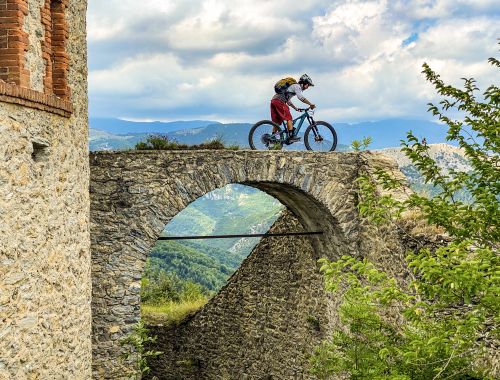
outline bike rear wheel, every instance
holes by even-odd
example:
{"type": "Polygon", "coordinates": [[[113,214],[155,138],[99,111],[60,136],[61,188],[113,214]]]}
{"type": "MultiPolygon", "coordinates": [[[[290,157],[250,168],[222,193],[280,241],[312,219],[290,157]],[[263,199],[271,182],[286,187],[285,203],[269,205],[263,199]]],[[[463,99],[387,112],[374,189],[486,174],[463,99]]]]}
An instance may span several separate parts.
{"type": "Polygon", "coordinates": [[[279,130],[281,133],[281,128],[275,123],[269,120],[262,120],[253,125],[249,133],[249,144],[251,149],[256,150],[266,150],[274,148],[276,144],[281,145],[281,142],[277,141],[273,136],[273,130],[279,130]]]}
{"type": "Polygon", "coordinates": [[[337,136],[336,132],[333,127],[329,124],[320,120],[309,126],[306,130],[304,136],[304,143],[307,150],[316,151],[321,151],[325,152],[330,151],[335,151],[337,144],[337,136]]]}

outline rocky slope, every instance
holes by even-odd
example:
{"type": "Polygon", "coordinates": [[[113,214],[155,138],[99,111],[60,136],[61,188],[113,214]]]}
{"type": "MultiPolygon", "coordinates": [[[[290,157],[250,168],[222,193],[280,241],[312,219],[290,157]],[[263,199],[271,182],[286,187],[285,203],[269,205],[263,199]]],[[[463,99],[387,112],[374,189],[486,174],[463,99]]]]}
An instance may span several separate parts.
{"type": "MultiPolygon", "coordinates": [[[[442,170],[443,174],[448,175],[451,170],[460,171],[464,171],[466,172],[470,170],[470,165],[467,161],[464,150],[458,147],[442,143],[440,144],[433,144],[429,145],[429,154],[435,160],[442,170]]],[[[413,166],[410,160],[401,150],[401,148],[387,148],[378,150],[378,151],[391,157],[396,160],[400,168],[403,169],[413,166]]]]}
{"type": "MultiPolygon", "coordinates": [[[[463,149],[446,144],[440,144],[433,144],[429,145],[429,154],[436,162],[440,168],[443,175],[449,176],[452,171],[467,172],[472,169],[465,155],[463,149]]],[[[406,177],[409,185],[415,192],[426,194],[430,196],[435,195],[440,191],[432,185],[425,183],[424,179],[410,160],[401,150],[401,148],[386,148],[378,151],[396,160],[401,171],[406,177]]],[[[456,198],[465,202],[474,202],[470,195],[466,190],[461,190],[456,194],[456,198]]]]}

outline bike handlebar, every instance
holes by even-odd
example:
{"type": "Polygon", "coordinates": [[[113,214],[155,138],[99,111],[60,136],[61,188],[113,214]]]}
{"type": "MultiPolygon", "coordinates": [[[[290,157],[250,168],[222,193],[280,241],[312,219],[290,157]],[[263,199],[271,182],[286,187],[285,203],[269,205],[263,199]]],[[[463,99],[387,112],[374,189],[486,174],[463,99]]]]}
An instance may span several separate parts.
{"type": "Polygon", "coordinates": [[[311,107],[307,107],[309,108],[301,109],[299,107],[298,112],[304,112],[308,111],[312,114],[314,114],[315,109],[316,111],[316,107],[313,109],[311,109],[311,107]]]}

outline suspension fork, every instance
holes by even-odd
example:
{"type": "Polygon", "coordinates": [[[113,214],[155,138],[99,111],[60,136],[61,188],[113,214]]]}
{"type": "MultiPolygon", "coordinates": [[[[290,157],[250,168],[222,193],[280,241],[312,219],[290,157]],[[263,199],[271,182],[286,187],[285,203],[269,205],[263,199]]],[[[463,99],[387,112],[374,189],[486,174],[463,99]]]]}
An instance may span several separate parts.
{"type": "Polygon", "coordinates": [[[308,114],[307,118],[309,123],[312,127],[311,129],[312,129],[315,139],[316,138],[319,136],[318,130],[315,124],[315,123],[314,119],[310,116],[308,114]]]}

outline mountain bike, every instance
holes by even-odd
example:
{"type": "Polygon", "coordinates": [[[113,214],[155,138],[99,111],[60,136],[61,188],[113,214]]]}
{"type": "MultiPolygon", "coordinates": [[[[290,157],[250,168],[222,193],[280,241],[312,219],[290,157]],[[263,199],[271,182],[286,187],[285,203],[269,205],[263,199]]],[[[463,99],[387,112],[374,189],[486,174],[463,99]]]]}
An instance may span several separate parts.
{"type": "Polygon", "coordinates": [[[290,145],[300,140],[299,133],[306,120],[308,124],[303,135],[304,143],[307,150],[318,151],[334,151],[337,145],[337,135],[335,130],[330,124],[323,121],[314,121],[313,117],[314,111],[309,108],[300,110],[302,114],[292,121],[294,126],[294,131],[293,136],[288,130],[286,120],[281,126],[269,120],[262,120],[253,125],[249,133],[249,145],[252,150],[280,149],[285,145],[290,145]],[[279,132],[279,137],[275,132],[279,132]]]}

